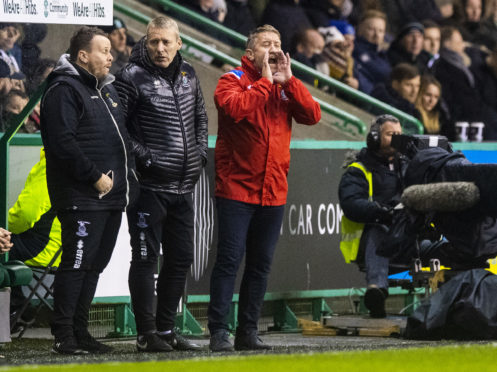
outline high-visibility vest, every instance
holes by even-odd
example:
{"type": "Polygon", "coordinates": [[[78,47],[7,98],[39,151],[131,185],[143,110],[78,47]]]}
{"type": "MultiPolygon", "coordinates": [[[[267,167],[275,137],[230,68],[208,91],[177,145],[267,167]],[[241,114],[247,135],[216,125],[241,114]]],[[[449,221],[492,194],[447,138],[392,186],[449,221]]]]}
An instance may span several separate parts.
{"type": "MultiPolygon", "coordinates": [[[[361,237],[364,229],[365,224],[352,221],[342,214],[341,225],[341,234],[340,249],[344,257],[346,263],[351,263],[357,259],[361,237]]],[[[361,162],[354,162],[347,167],[354,167],[360,169],[364,174],[369,186],[369,200],[372,201],[373,193],[373,188],[372,173],[367,170],[361,162]]]]}

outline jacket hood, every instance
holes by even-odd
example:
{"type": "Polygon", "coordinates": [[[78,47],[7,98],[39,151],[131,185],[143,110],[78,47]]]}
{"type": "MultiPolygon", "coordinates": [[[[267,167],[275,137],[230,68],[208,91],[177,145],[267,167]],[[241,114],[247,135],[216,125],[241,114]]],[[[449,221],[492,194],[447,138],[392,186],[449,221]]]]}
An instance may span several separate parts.
{"type": "MultiPolygon", "coordinates": [[[[146,47],[146,36],[143,36],[135,45],[132,50],[129,61],[131,63],[133,63],[147,70],[152,74],[163,75],[162,73],[164,69],[154,65],[149,56],[146,47]]],[[[177,55],[179,59],[179,65],[181,66],[183,60],[181,55],[178,50],[177,55]]]]}
{"type": "Polygon", "coordinates": [[[69,60],[69,54],[63,54],[59,59],[54,69],[50,75],[50,80],[52,80],[58,76],[72,76],[76,78],[80,78],[82,80],[87,84],[98,89],[100,89],[104,86],[114,82],[115,79],[113,75],[109,73],[102,81],[98,81],[98,80],[95,76],[85,69],[79,66],[78,67],[69,60]]]}

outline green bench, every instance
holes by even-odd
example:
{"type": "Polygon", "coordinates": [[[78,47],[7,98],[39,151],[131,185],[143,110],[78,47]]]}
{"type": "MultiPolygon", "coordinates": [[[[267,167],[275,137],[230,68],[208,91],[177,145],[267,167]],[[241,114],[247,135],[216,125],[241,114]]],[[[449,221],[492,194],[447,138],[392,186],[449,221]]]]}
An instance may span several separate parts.
{"type": "Polygon", "coordinates": [[[0,263],[0,288],[12,287],[17,286],[27,285],[31,282],[33,275],[31,269],[28,267],[21,261],[11,260],[11,261],[0,263]]]}

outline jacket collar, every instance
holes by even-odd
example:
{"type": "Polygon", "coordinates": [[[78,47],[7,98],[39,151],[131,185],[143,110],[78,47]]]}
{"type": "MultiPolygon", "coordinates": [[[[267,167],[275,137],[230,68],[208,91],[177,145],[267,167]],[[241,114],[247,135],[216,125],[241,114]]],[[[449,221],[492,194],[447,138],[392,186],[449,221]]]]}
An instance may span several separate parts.
{"type": "MultiPolygon", "coordinates": [[[[143,36],[136,44],[133,48],[130,57],[129,62],[133,63],[144,68],[153,75],[161,76],[165,76],[163,69],[155,65],[151,60],[148,54],[146,47],[146,36],[143,36]]],[[[177,56],[179,59],[179,67],[178,71],[180,70],[183,62],[183,58],[178,50],[177,56]]]]}
{"type": "Polygon", "coordinates": [[[101,90],[104,86],[112,83],[115,79],[112,74],[107,74],[105,78],[100,81],[92,74],[88,71],[82,67],[70,61],[69,60],[69,54],[63,54],[60,58],[51,74],[53,77],[61,75],[71,76],[80,80],[86,85],[96,89],[101,90]]]}
{"type": "Polygon", "coordinates": [[[249,60],[246,56],[242,56],[241,60],[242,64],[242,67],[250,77],[253,80],[257,80],[262,77],[261,76],[260,72],[258,71],[252,61],[249,60]]]}

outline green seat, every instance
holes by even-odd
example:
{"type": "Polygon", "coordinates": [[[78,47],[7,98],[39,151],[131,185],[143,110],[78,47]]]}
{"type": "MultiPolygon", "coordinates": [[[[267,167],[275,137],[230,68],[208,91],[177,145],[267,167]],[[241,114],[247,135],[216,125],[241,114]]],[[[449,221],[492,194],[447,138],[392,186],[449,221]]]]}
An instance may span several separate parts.
{"type": "Polygon", "coordinates": [[[12,287],[15,286],[29,285],[33,277],[31,269],[24,264],[24,263],[20,261],[13,260],[7,262],[2,265],[7,270],[11,288],[12,287]]]}

